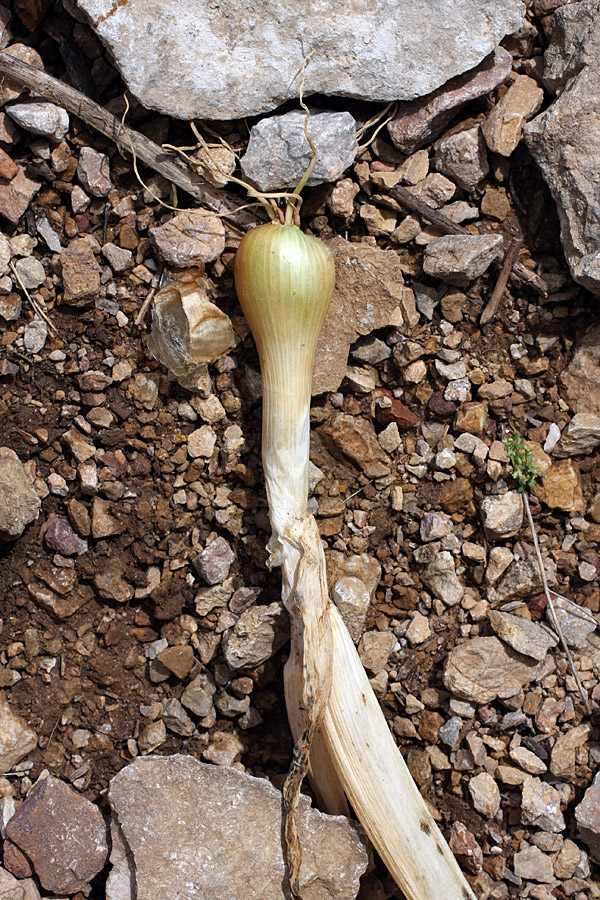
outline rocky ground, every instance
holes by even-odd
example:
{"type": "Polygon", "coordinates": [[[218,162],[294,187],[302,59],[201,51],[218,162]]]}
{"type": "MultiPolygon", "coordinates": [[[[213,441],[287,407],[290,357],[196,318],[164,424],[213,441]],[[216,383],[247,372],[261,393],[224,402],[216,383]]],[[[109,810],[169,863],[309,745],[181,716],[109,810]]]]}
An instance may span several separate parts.
{"type": "MultiPolygon", "coordinates": [[[[534,0],[527,24],[474,71],[422,100],[403,104],[370,145],[358,149],[345,115],[364,123],[379,107],[336,99],[337,134],[328,180],[307,190],[302,223],[336,251],[337,289],[318,353],[312,414],[312,497],[326,551],[329,581],[409,768],[480,899],[600,897],[595,860],[600,860],[599,683],[600,377],[598,298],[572,279],[562,249],[555,203],[523,140],[523,125],[553,100],[541,77],[556,3],[534,0]],[[589,709],[552,628],[523,505],[502,440],[516,432],[524,437],[538,474],[530,498],[547,576],[589,709]],[[480,322],[500,272],[498,252],[518,239],[520,267],[543,278],[546,296],[532,282],[512,276],[490,321],[480,322]],[[466,230],[460,235],[400,204],[396,185],[466,230]]],[[[163,177],[141,166],[142,188],[128,154],[65,111],[25,97],[0,84],[0,271],[0,556],[1,631],[0,784],[4,869],[0,870],[0,896],[15,900],[56,896],[131,898],[109,869],[104,814],[127,807],[126,780],[146,771],[144,757],[182,754],[282,784],[293,750],[281,687],[289,632],[277,572],[265,568],[269,525],[260,464],[260,379],[256,352],[233,291],[232,262],[240,233],[229,221],[177,218],[156,201],[189,205],[163,177]],[[194,392],[178,384],[148,350],[149,327],[134,322],[164,266],[206,266],[209,294],[233,324],[231,348],[199,377],[194,392]],[[58,829],[57,820],[78,833],[77,866],[58,829]]],[[[121,114],[123,83],[90,28],[66,18],[68,37],[25,16],[10,24],[10,53],[63,78],[65,43],[82,47],[99,102],[121,114]]],[[[132,104],[131,125],[159,143],[193,144],[186,124],[132,104]]],[[[362,900],[401,897],[377,859],[359,889],[362,900]]],[[[333,840],[332,860],[345,840],[357,863],[336,896],[353,897],[365,860],[352,832],[333,840]]],[[[238,123],[215,123],[220,134],[238,147],[248,138],[238,123]]],[[[157,808],[149,825],[162,841],[174,826],[157,808]]],[[[168,894],[170,873],[162,870],[162,887],[139,887],[138,897],[168,894]]],[[[261,782],[255,796],[267,819],[272,796],[261,782]]],[[[194,776],[189,762],[174,762],[178,780],[194,776]]],[[[260,145],[251,171],[260,183],[260,145]]],[[[159,778],[174,778],[166,761],[159,778]]]]}

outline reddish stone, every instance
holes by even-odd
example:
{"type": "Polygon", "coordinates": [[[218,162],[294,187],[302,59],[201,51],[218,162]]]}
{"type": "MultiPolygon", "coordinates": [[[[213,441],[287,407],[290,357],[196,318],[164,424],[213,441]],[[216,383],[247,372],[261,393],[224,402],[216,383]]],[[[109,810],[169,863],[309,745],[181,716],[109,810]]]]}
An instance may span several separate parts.
{"type": "Polygon", "coordinates": [[[73,894],[83,889],[89,882],[105,865],[108,855],[107,829],[101,810],[66,784],[53,776],[49,776],[37,784],[6,825],[6,834],[28,857],[43,887],[48,891],[59,894],[73,894]]]}
{"type": "Polygon", "coordinates": [[[445,399],[442,391],[437,391],[433,393],[428,402],[428,407],[434,414],[445,417],[450,417],[454,415],[457,409],[456,403],[445,399]]]}
{"type": "Polygon", "coordinates": [[[474,874],[481,872],[483,861],[483,854],[481,848],[473,835],[462,822],[453,822],[449,843],[450,848],[457,858],[460,865],[474,874]]]}
{"type": "Polygon", "coordinates": [[[7,870],[16,878],[20,879],[32,877],[33,869],[30,862],[25,854],[11,841],[6,839],[3,844],[3,867],[7,870]]]}
{"type": "Polygon", "coordinates": [[[428,743],[437,743],[438,739],[438,731],[445,721],[441,715],[434,711],[425,709],[421,712],[419,720],[418,731],[421,738],[428,743]]]}
{"type": "Polygon", "coordinates": [[[547,598],[545,594],[539,594],[529,600],[528,607],[531,614],[532,620],[537,621],[541,620],[544,616],[546,607],[548,602],[547,598]]]}
{"type": "Polygon", "coordinates": [[[86,543],[79,538],[72,529],[68,521],[61,517],[53,520],[47,527],[45,533],[45,541],[47,546],[51,549],[65,556],[71,556],[79,553],[86,549],[86,543]]]}
{"type": "Polygon", "coordinates": [[[377,408],[376,417],[378,422],[383,425],[387,425],[391,423],[396,423],[399,428],[409,429],[415,426],[419,421],[417,416],[404,404],[387,389],[381,388],[375,391],[376,398],[387,397],[391,402],[391,406],[381,406],[377,403],[377,408]]]}

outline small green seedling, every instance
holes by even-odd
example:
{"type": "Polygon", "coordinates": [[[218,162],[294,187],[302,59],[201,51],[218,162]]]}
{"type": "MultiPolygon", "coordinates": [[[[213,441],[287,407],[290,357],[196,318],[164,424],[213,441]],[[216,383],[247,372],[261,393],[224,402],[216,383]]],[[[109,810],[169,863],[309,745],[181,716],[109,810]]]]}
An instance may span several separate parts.
{"type": "Polygon", "coordinates": [[[524,440],[517,431],[513,435],[503,440],[509,459],[513,469],[513,476],[518,485],[518,490],[522,492],[535,486],[536,481],[539,471],[535,468],[531,451],[526,446],[524,440]]]}

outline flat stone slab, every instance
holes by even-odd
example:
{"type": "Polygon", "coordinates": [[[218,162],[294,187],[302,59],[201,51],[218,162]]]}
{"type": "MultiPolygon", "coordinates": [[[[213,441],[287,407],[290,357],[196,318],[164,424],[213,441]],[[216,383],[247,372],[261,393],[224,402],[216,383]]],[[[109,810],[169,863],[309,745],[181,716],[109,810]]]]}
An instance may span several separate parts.
{"type": "Polygon", "coordinates": [[[521,28],[525,6],[518,0],[410,0],[371,0],[315,6],[308,0],[286,3],[270,0],[255,5],[238,0],[224,0],[217,4],[204,0],[181,0],[176,5],[158,0],[77,0],[77,6],[110,50],[130,90],[144,106],[178,118],[230,119],[266,112],[299,93],[302,63],[311,47],[314,51],[306,67],[304,92],[357,98],[374,101],[409,100],[429,93],[453,77],[474,67],[496,47],[503,37],[521,28]]]}
{"type": "MultiPolygon", "coordinates": [[[[130,896],[140,900],[154,900],[164,897],[173,900],[217,900],[283,900],[288,894],[282,847],[282,795],[267,780],[253,777],[231,767],[208,765],[184,754],[167,757],[140,757],[119,772],[111,781],[109,798],[113,812],[113,836],[116,823],[122,847],[117,859],[119,870],[109,877],[107,898],[127,897],[123,882],[133,877],[130,896]]],[[[302,795],[298,809],[298,830],[304,852],[299,883],[304,900],[352,900],[358,892],[360,876],[368,863],[360,827],[341,816],[328,816],[311,808],[308,798],[302,795]]]]}

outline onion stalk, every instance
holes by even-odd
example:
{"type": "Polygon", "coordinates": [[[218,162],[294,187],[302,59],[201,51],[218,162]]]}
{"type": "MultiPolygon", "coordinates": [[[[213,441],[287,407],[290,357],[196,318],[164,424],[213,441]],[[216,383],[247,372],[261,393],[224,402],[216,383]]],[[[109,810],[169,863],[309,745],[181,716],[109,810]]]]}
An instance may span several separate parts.
{"type": "Polygon", "coordinates": [[[291,649],[285,672],[286,706],[296,746],[284,793],[288,861],[292,894],[299,898],[301,853],[293,815],[303,777],[308,769],[318,801],[330,812],[348,814],[346,796],[372,842],[405,895],[412,900],[474,900],[474,895],[429,811],[398,750],[345,625],[328,596],[324,555],[317,523],[307,510],[311,382],[317,341],[334,288],[334,261],[320,239],[302,233],[297,225],[269,223],[249,231],[242,240],[235,259],[235,282],[239,300],[257,344],[263,380],[263,464],[272,530],[269,546],[270,565],[282,568],[282,597],[291,619],[291,649]]]}

